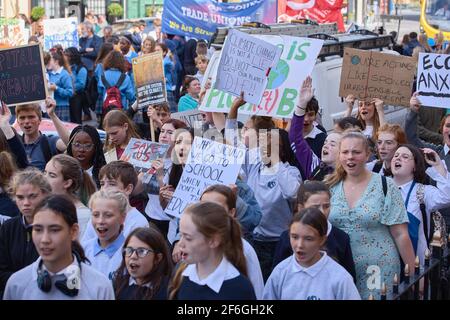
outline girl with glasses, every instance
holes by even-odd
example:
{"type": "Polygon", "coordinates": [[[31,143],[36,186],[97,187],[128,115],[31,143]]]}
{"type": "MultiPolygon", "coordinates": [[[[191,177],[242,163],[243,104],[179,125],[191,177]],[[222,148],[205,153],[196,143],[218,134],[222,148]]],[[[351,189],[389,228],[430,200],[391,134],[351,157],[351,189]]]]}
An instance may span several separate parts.
{"type": "Polygon", "coordinates": [[[447,171],[445,166],[438,155],[434,150],[427,148],[423,148],[422,151],[413,145],[406,144],[399,146],[395,151],[391,163],[391,168],[394,183],[400,189],[405,205],[409,220],[408,229],[411,240],[417,256],[419,257],[421,264],[423,264],[425,252],[428,247],[429,240],[431,235],[430,228],[431,220],[430,218],[431,212],[447,207],[450,203],[450,175],[447,171]],[[427,176],[436,182],[436,187],[431,185],[424,185],[426,181],[427,176]],[[421,201],[425,206],[421,207],[421,201]],[[427,163],[428,168],[424,167],[427,163]]]}
{"type": "Polygon", "coordinates": [[[169,278],[172,272],[172,264],[168,246],[163,236],[156,227],[151,226],[148,228],[138,228],[131,232],[125,241],[122,252],[122,262],[116,273],[113,283],[117,300],[163,300],[167,299],[167,289],[169,278]]]}

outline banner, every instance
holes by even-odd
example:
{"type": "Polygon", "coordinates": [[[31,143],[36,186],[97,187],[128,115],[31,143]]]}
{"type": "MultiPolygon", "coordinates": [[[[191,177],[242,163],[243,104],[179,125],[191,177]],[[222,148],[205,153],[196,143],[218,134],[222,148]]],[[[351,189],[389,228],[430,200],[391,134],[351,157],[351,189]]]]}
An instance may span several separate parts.
{"type": "Polygon", "coordinates": [[[417,90],[419,95],[418,98],[423,105],[432,107],[447,108],[450,104],[450,81],[449,77],[450,73],[450,55],[427,53],[419,53],[419,58],[417,78],[417,90]]]}
{"type": "Polygon", "coordinates": [[[144,109],[151,105],[163,103],[167,101],[167,97],[163,63],[163,58],[161,52],[153,52],[155,53],[146,54],[142,56],[132,59],[133,72],[137,94],[138,106],[139,109],[144,109]]]}
{"type": "Polygon", "coordinates": [[[312,20],[320,24],[327,23],[337,23],[338,29],[341,32],[345,32],[345,29],[343,17],[341,10],[344,7],[343,0],[278,0],[278,22],[289,22],[294,19],[307,19],[312,20]]]}
{"type": "Polygon", "coordinates": [[[359,100],[370,100],[374,98],[379,98],[386,104],[391,105],[408,107],[410,98],[412,93],[412,88],[416,67],[416,62],[412,57],[399,56],[372,51],[345,48],[341,73],[339,96],[344,97],[352,93],[359,100]]]}
{"type": "Polygon", "coordinates": [[[250,22],[259,21],[265,23],[275,23],[273,15],[275,7],[273,1],[269,0],[249,0],[236,3],[220,3],[214,0],[172,0],[165,1],[162,19],[162,32],[201,39],[209,40],[216,30],[217,26],[238,26],[250,22]],[[269,6],[264,5],[266,1],[270,1],[269,6]],[[269,10],[271,10],[271,14],[267,14],[269,10]],[[265,11],[263,9],[270,9],[265,11]]]}
{"type": "Polygon", "coordinates": [[[143,183],[148,183],[152,177],[155,172],[154,170],[151,170],[153,161],[159,159],[164,159],[170,145],[162,144],[141,139],[131,138],[120,159],[126,161],[130,163],[134,166],[138,173],[144,172],[142,180],[143,183]]]}
{"type": "Polygon", "coordinates": [[[53,47],[58,44],[62,46],[65,49],[69,47],[74,47],[78,48],[79,44],[79,40],[78,36],[77,27],[78,22],[76,17],[68,17],[70,18],[52,19],[44,19],[44,50],[49,51],[53,47]]]}
{"type": "Polygon", "coordinates": [[[25,24],[24,20],[20,19],[12,18],[0,18],[0,48],[6,48],[24,45],[26,45],[28,41],[28,37],[29,33],[25,28],[25,24]]]}
{"type": "Polygon", "coordinates": [[[47,95],[47,90],[46,77],[41,46],[38,44],[29,45],[5,49],[0,49],[0,100],[4,101],[8,106],[15,105],[38,102],[46,99],[47,95]]]}
{"type": "MultiPolygon", "coordinates": [[[[247,103],[239,109],[239,114],[244,114],[265,116],[269,116],[279,118],[291,118],[298,100],[298,93],[302,83],[306,77],[312,73],[317,57],[323,45],[323,41],[318,39],[284,36],[273,36],[266,35],[258,37],[277,46],[282,49],[282,53],[277,65],[271,69],[268,79],[268,83],[261,102],[258,106],[247,103]]],[[[218,112],[229,112],[234,97],[231,95],[216,89],[211,89],[207,91],[199,109],[203,111],[218,112]]],[[[210,70],[210,74],[205,73],[205,77],[212,77],[212,81],[215,82],[215,70],[210,70]]]]}
{"type": "Polygon", "coordinates": [[[245,150],[199,137],[195,137],[185,166],[180,180],[171,200],[164,212],[171,216],[180,217],[187,205],[195,202],[199,200],[202,193],[208,186],[215,184],[225,184],[223,185],[235,184],[237,177],[245,156],[245,150]]]}

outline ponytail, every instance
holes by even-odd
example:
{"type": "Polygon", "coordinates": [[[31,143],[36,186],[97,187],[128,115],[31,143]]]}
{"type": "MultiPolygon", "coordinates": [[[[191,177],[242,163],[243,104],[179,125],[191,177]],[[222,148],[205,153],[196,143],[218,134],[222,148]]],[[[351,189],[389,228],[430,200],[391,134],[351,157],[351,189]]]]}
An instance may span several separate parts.
{"type": "Polygon", "coordinates": [[[241,235],[241,228],[239,224],[234,217],[228,214],[229,226],[230,226],[229,241],[225,242],[224,250],[224,254],[227,259],[238,269],[240,273],[247,277],[248,275],[246,260],[243,251],[243,247],[241,235]]]}
{"type": "Polygon", "coordinates": [[[176,297],[180,288],[183,278],[182,274],[187,267],[189,265],[181,261],[173,277],[168,289],[169,291],[169,300],[174,300],[176,297]]]}
{"type": "Polygon", "coordinates": [[[79,256],[80,262],[87,263],[91,264],[90,263],[89,259],[86,256],[83,248],[77,239],[76,241],[72,241],[72,251],[77,255],[79,256]]]}

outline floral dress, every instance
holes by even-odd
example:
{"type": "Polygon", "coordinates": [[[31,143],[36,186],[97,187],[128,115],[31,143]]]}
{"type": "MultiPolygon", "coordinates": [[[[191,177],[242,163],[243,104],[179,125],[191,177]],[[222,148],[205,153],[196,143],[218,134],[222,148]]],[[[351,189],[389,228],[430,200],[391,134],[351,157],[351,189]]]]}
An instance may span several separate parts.
{"type": "MultiPolygon", "coordinates": [[[[373,173],[364,193],[351,210],[349,207],[345,195],[342,181],[332,187],[331,211],[329,219],[332,224],[346,232],[349,236],[356,269],[356,284],[362,299],[367,299],[371,292],[377,298],[382,283],[391,284],[395,273],[400,274],[400,257],[394,240],[390,233],[389,226],[409,222],[402,197],[400,192],[391,179],[387,178],[387,191],[385,196],[383,191],[382,180],[379,174],[373,173]]],[[[392,288],[388,284],[386,288],[392,288]]]]}

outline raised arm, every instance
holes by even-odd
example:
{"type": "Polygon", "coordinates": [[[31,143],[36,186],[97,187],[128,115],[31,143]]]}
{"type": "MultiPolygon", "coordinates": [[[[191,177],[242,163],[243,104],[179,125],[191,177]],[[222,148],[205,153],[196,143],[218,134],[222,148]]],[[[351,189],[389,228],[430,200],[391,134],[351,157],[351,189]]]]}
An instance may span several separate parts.
{"type": "Polygon", "coordinates": [[[70,134],[68,130],[64,125],[63,123],[58,117],[55,112],[56,105],[56,101],[53,99],[49,97],[48,96],[45,102],[46,102],[46,106],[47,112],[55,127],[60,138],[60,140],[58,140],[57,145],[58,150],[61,150],[65,148],[62,148],[61,143],[62,143],[67,147],[68,143],[69,145],[69,140],[70,134]]]}
{"type": "Polygon", "coordinates": [[[373,101],[379,117],[380,127],[386,123],[385,119],[384,108],[384,102],[380,99],[378,98],[374,98],[373,101]]]}
{"type": "Polygon", "coordinates": [[[345,102],[347,107],[346,113],[345,113],[344,117],[348,117],[352,116],[353,108],[356,98],[354,95],[350,94],[345,98],[345,102]]]}

